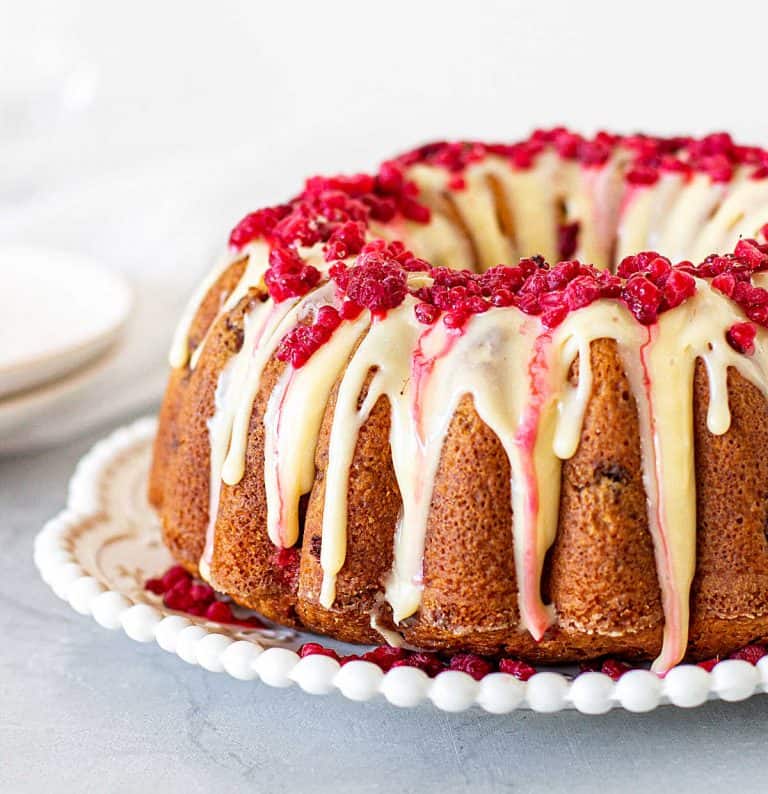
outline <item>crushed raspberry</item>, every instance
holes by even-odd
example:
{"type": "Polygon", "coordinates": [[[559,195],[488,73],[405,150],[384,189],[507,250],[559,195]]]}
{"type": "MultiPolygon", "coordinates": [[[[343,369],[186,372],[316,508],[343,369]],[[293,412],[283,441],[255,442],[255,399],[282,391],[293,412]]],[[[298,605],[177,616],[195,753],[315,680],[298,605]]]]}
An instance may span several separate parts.
{"type": "Polygon", "coordinates": [[[768,654],[768,650],[762,646],[758,645],[748,645],[743,648],[733,653],[728,657],[731,659],[737,659],[746,661],[754,665],[768,654]]]}
{"type": "Polygon", "coordinates": [[[163,587],[163,592],[171,588],[180,581],[185,581],[189,582],[193,579],[191,575],[183,566],[175,565],[167,570],[160,580],[163,587]]]}
{"type": "Polygon", "coordinates": [[[270,295],[278,302],[294,297],[300,297],[318,284],[321,274],[315,267],[306,264],[298,253],[293,249],[281,246],[275,246],[270,250],[269,259],[270,266],[265,275],[265,281],[270,295]]]}
{"type": "Polygon", "coordinates": [[[712,672],[714,668],[720,661],[720,657],[715,657],[710,659],[703,661],[697,663],[697,665],[708,672],[712,672]]]}
{"type": "Polygon", "coordinates": [[[294,546],[289,548],[278,548],[273,555],[272,560],[273,564],[284,571],[297,574],[300,560],[300,554],[298,548],[294,546]]]}
{"type": "Polygon", "coordinates": [[[760,246],[755,240],[749,239],[740,239],[734,250],[734,257],[754,270],[764,267],[768,261],[768,254],[763,250],[764,246],[760,246]]]}
{"type": "Polygon", "coordinates": [[[381,251],[364,249],[356,261],[354,266],[343,271],[337,271],[331,274],[337,284],[349,299],[377,314],[381,314],[399,305],[404,300],[407,293],[407,275],[398,261],[381,251]]]}
{"type": "Polygon", "coordinates": [[[278,360],[289,362],[296,369],[302,367],[317,350],[330,339],[335,329],[340,325],[342,318],[338,310],[331,306],[323,306],[318,311],[314,323],[310,325],[298,325],[286,333],[278,346],[276,353],[278,360]]]}
{"type": "Polygon", "coordinates": [[[498,666],[500,672],[509,674],[524,682],[529,680],[536,672],[535,668],[520,660],[509,658],[502,658],[499,662],[498,666]]]}
{"type": "Polygon", "coordinates": [[[322,177],[318,176],[308,179],[305,184],[305,194],[314,195],[320,195],[329,191],[338,191],[351,196],[359,197],[373,192],[375,185],[375,178],[367,174],[360,173],[351,176],[343,175],[338,175],[331,177],[322,177]]]}
{"type": "Polygon", "coordinates": [[[726,338],[730,346],[739,353],[750,355],[754,354],[755,346],[756,329],[755,325],[749,322],[734,323],[726,333],[726,338]]]}
{"type": "Polygon", "coordinates": [[[325,247],[324,252],[326,261],[331,261],[348,257],[359,253],[365,243],[365,225],[358,221],[347,221],[333,231],[325,247]]]}
{"type": "Polygon", "coordinates": [[[220,601],[214,601],[209,604],[205,612],[205,617],[213,621],[223,623],[230,623],[234,621],[234,616],[231,608],[227,603],[220,601]]]}
{"type": "Polygon", "coordinates": [[[694,278],[689,274],[680,270],[673,270],[666,275],[662,289],[664,305],[668,308],[674,308],[695,294],[696,286],[694,278]]]}
{"type": "Polygon", "coordinates": [[[386,646],[379,646],[363,654],[361,658],[366,661],[376,664],[385,672],[389,670],[395,663],[401,661],[407,657],[409,652],[402,648],[384,645],[386,646]]]}
{"type": "Polygon", "coordinates": [[[609,658],[604,661],[600,670],[603,674],[607,675],[613,680],[617,682],[622,675],[632,669],[630,665],[615,659],[609,658]]]}
{"type": "Polygon", "coordinates": [[[440,314],[440,309],[432,304],[423,302],[415,305],[413,310],[418,321],[423,324],[428,325],[434,324],[440,314]]]}
{"type": "Polygon", "coordinates": [[[580,224],[577,220],[571,223],[560,225],[558,229],[558,250],[559,258],[563,260],[568,260],[575,254],[577,247],[580,224]]]}
{"type": "Polygon", "coordinates": [[[488,660],[478,655],[470,653],[459,653],[452,656],[449,662],[449,669],[465,672],[478,681],[482,679],[487,674],[493,671],[494,667],[488,660]]]}
{"type": "Polygon", "coordinates": [[[163,595],[163,604],[167,607],[197,617],[204,617],[215,622],[241,626],[251,629],[264,627],[264,623],[256,615],[242,619],[235,616],[229,604],[218,600],[215,591],[208,584],[195,579],[181,566],[173,566],[160,578],[147,579],[145,589],[156,595],[163,595]]]}
{"type": "Polygon", "coordinates": [[[403,666],[415,667],[422,670],[430,677],[434,677],[447,668],[436,654],[424,652],[418,652],[410,655],[402,659],[393,662],[390,669],[403,666]]]}
{"type": "Polygon", "coordinates": [[[203,602],[210,603],[215,597],[215,592],[208,584],[200,582],[196,582],[188,589],[189,597],[195,602],[203,602]]]}
{"type": "Polygon", "coordinates": [[[662,299],[662,293],[654,283],[643,275],[635,274],[630,278],[622,291],[622,299],[629,309],[640,323],[648,325],[654,323],[657,318],[662,299]]]}
{"type": "Polygon", "coordinates": [[[305,643],[298,649],[298,655],[302,658],[313,655],[323,655],[336,660],[339,661],[339,656],[337,652],[318,643],[311,642],[305,643]]]}
{"type": "Polygon", "coordinates": [[[269,238],[278,222],[291,212],[291,207],[287,205],[280,205],[262,209],[247,215],[237,224],[230,234],[229,245],[234,248],[239,250],[249,243],[258,238],[269,238]]]}

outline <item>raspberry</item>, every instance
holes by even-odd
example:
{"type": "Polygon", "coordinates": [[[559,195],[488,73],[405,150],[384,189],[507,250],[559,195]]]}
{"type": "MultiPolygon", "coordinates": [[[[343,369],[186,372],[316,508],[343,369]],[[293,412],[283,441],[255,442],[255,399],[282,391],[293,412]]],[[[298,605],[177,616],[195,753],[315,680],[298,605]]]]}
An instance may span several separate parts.
{"type": "Polygon", "coordinates": [[[232,248],[240,249],[259,237],[269,237],[280,220],[290,213],[291,209],[290,205],[278,205],[278,206],[262,209],[247,215],[237,224],[230,234],[229,243],[232,248]]]}
{"type": "Polygon", "coordinates": [[[234,616],[231,607],[225,602],[215,600],[209,604],[205,611],[205,617],[213,621],[221,623],[232,623],[234,620],[234,616]]]}
{"type": "Polygon", "coordinates": [[[382,313],[399,305],[404,300],[407,293],[407,278],[406,273],[395,259],[379,251],[364,249],[354,266],[341,273],[331,276],[351,300],[375,313],[382,313]]]}
{"type": "Polygon", "coordinates": [[[667,308],[675,308],[687,299],[693,296],[696,291],[696,284],[694,278],[687,273],[677,270],[672,270],[667,277],[662,289],[665,304],[667,308]]]}
{"type": "Polygon", "coordinates": [[[165,591],[165,587],[161,579],[155,578],[151,578],[145,581],[145,590],[153,593],[157,595],[162,595],[165,591]]]}
{"type": "Polygon", "coordinates": [[[414,305],[414,312],[417,319],[421,324],[429,325],[433,324],[437,319],[440,313],[440,308],[425,302],[414,305]]]}
{"type": "Polygon", "coordinates": [[[758,645],[748,645],[729,655],[729,659],[737,659],[746,661],[754,665],[761,659],[768,654],[768,650],[762,646],[758,645]]]}
{"type": "Polygon", "coordinates": [[[215,594],[213,590],[209,585],[202,583],[194,583],[189,590],[189,596],[192,601],[199,602],[210,603],[215,598],[215,594]]]}
{"type": "Polygon", "coordinates": [[[363,654],[361,658],[366,661],[372,662],[376,664],[385,672],[389,670],[395,662],[401,661],[407,657],[408,653],[405,649],[397,647],[384,645],[386,646],[379,646],[363,654]]]}
{"type": "Polygon", "coordinates": [[[493,666],[489,661],[478,655],[469,653],[461,653],[453,655],[449,661],[449,669],[465,672],[478,681],[482,679],[485,675],[493,671],[493,666]]]}
{"type": "Polygon", "coordinates": [[[351,300],[347,300],[342,305],[340,312],[341,317],[346,320],[353,320],[357,318],[363,310],[363,307],[351,300]]]}
{"type": "Polygon", "coordinates": [[[285,585],[292,587],[296,584],[299,572],[300,555],[299,550],[295,547],[289,548],[278,548],[275,552],[272,558],[273,563],[277,569],[279,577],[285,585]]]}
{"type": "Polygon", "coordinates": [[[601,297],[602,290],[598,282],[594,277],[586,275],[580,275],[573,279],[565,288],[564,293],[564,297],[569,309],[574,310],[588,305],[601,297]]]}
{"type": "Polygon", "coordinates": [[[333,231],[324,249],[325,261],[332,261],[338,259],[343,259],[359,253],[365,242],[365,225],[358,221],[347,221],[333,231]]]}
{"type": "Polygon", "coordinates": [[[615,681],[618,681],[624,673],[632,669],[630,665],[615,659],[606,659],[601,666],[601,672],[607,675],[615,681]]]}
{"type": "Polygon", "coordinates": [[[318,311],[313,325],[297,325],[284,336],[277,348],[276,355],[278,360],[289,362],[296,369],[302,367],[317,350],[330,339],[334,331],[340,324],[342,320],[342,316],[336,308],[331,306],[323,306],[318,311]]]}
{"type": "Polygon", "coordinates": [[[643,275],[636,273],[630,277],[622,292],[622,298],[629,309],[640,323],[648,325],[656,321],[662,299],[662,293],[655,284],[643,275]]]}
{"type": "Polygon", "coordinates": [[[194,601],[190,597],[189,592],[192,585],[190,580],[183,579],[176,582],[164,595],[163,601],[164,605],[172,609],[180,611],[186,611],[194,605],[194,601]]]}
{"type": "Polygon", "coordinates": [[[163,587],[166,591],[172,588],[177,583],[180,581],[185,581],[190,582],[192,578],[185,568],[179,565],[177,565],[168,569],[161,578],[161,582],[163,587]]]}
{"type": "Polygon", "coordinates": [[[620,263],[617,269],[617,275],[624,279],[629,279],[633,274],[649,270],[651,263],[657,259],[663,259],[659,254],[653,251],[648,251],[625,257],[620,263]]]}
{"type": "Polygon", "coordinates": [[[704,661],[698,662],[698,666],[702,668],[708,672],[712,672],[713,668],[721,661],[719,656],[704,661]]]}
{"type": "Polygon", "coordinates": [[[741,239],[737,244],[734,250],[734,256],[741,262],[747,265],[752,269],[757,269],[763,267],[768,261],[768,254],[764,253],[756,241],[749,239],[741,239]]]}
{"type": "Polygon", "coordinates": [[[372,192],[375,186],[375,178],[366,174],[357,174],[349,176],[339,175],[332,177],[312,177],[305,182],[305,194],[312,194],[319,195],[328,191],[339,191],[351,196],[362,196],[372,192]]]}
{"type": "Polygon", "coordinates": [[[726,333],[726,338],[730,346],[738,352],[748,355],[753,355],[755,348],[754,342],[756,335],[756,326],[749,322],[734,323],[726,333]]]}
{"type": "Polygon", "coordinates": [[[571,223],[560,225],[558,229],[558,253],[560,258],[566,260],[571,258],[576,252],[580,228],[580,224],[577,220],[571,223]]]}
{"type": "Polygon", "coordinates": [[[338,660],[338,654],[332,649],[324,646],[318,643],[310,642],[309,643],[305,643],[299,648],[298,653],[299,657],[302,658],[313,655],[323,655],[338,660]]]}
{"type": "Polygon", "coordinates": [[[434,677],[445,669],[443,662],[433,653],[420,652],[411,654],[405,658],[398,660],[392,663],[391,668],[406,666],[415,667],[422,670],[430,677],[434,677]]]}
{"type": "Polygon", "coordinates": [[[737,281],[734,275],[730,273],[720,273],[713,278],[711,283],[713,287],[731,298],[735,291],[737,281]]]}
{"type": "Polygon", "coordinates": [[[451,329],[461,329],[470,317],[470,313],[462,308],[449,311],[443,316],[443,322],[445,326],[451,329]]]}
{"type": "Polygon", "coordinates": [[[271,249],[269,257],[270,266],[265,275],[265,282],[271,295],[278,303],[291,297],[299,297],[305,294],[319,282],[321,274],[315,267],[305,264],[303,260],[294,249],[277,245],[271,249]]]}
{"type": "Polygon", "coordinates": [[[510,658],[502,658],[499,662],[498,666],[500,672],[512,675],[522,681],[528,681],[536,672],[535,668],[522,661],[510,658]]]}
{"type": "Polygon", "coordinates": [[[405,181],[403,168],[398,164],[391,161],[382,163],[380,167],[376,180],[376,185],[379,191],[387,195],[396,195],[402,192],[405,181]]]}
{"type": "Polygon", "coordinates": [[[637,164],[627,172],[626,179],[630,184],[637,185],[651,185],[656,183],[659,178],[659,169],[652,166],[637,164]]]}
{"type": "Polygon", "coordinates": [[[400,213],[407,219],[420,223],[428,223],[430,219],[431,215],[429,208],[419,203],[410,197],[404,196],[397,202],[400,213]]]}

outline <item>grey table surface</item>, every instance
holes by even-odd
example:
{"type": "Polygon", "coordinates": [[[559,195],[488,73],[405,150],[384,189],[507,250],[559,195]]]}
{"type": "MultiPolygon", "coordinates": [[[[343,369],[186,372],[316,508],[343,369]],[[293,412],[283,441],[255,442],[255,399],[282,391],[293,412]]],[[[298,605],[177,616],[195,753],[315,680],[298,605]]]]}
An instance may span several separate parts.
{"type": "Polygon", "coordinates": [[[568,713],[546,716],[524,712],[498,717],[472,711],[450,716],[429,706],[401,711],[381,700],[357,705],[338,696],[312,697],[296,689],[278,690],[193,668],[154,645],[140,645],[77,614],[52,594],[39,578],[31,560],[32,538],[43,523],[63,506],[67,481],[76,461],[98,437],[98,433],[53,450],[0,461],[0,794],[27,792],[231,792],[248,791],[419,792],[490,791],[541,792],[648,791],[768,791],[768,698],[760,695],[740,704],[711,703],[690,712],[666,707],[644,716],[615,711],[597,718],[568,713]]]}

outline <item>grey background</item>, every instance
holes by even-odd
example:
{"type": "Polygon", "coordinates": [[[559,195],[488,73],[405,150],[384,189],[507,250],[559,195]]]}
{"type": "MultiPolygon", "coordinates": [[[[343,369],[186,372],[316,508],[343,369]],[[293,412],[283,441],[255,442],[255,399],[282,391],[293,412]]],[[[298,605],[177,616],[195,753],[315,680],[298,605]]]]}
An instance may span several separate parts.
{"type": "Polygon", "coordinates": [[[499,718],[476,712],[448,716],[430,707],[401,711],[381,700],[359,705],[337,696],[311,697],[297,689],[277,690],[196,669],[153,645],[140,645],[73,612],[40,581],[31,559],[32,538],[44,522],[64,505],[67,480],[76,461],[104,431],[61,448],[0,462],[0,794],[31,792],[137,792],[152,794],[255,791],[412,792],[496,791],[535,792],[653,791],[657,792],[704,791],[760,792],[768,790],[767,698],[759,695],[741,704],[713,703],[689,712],[665,707],[645,716],[618,711],[592,718],[570,713],[548,716],[520,712],[499,718]]]}

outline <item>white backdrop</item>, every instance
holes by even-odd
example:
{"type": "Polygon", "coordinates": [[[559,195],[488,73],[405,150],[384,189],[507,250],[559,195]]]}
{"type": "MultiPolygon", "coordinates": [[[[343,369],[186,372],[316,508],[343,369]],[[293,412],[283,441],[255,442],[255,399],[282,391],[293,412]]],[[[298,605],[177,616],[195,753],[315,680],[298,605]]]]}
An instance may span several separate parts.
{"type": "Polygon", "coordinates": [[[639,3],[466,0],[462,2],[423,0],[288,2],[176,0],[56,0],[52,2],[1,0],[0,54],[12,63],[5,80],[30,70],[30,54],[55,47],[74,52],[96,81],[87,139],[65,158],[80,169],[121,165],[128,159],[181,150],[220,152],[245,143],[253,161],[279,160],[301,148],[301,167],[337,168],[367,165],[384,154],[429,138],[449,136],[510,137],[542,124],[566,123],[585,130],[603,126],[623,130],[703,132],[725,127],[746,139],[768,140],[768,118],[764,112],[766,4],[737,1],[719,4],[649,0],[639,3]]]}
{"type": "Polygon", "coordinates": [[[538,126],[564,123],[584,131],[705,132],[725,128],[747,142],[767,143],[765,4],[732,1],[726,5],[648,0],[642,3],[391,0],[387,2],[213,2],[201,0],[24,0],[0,0],[0,243],[33,243],[89,254],[129,275],[137,291],[139,308],[119,370],[106,373],[88,408],[74,406],[64,435],[156,400],[165,376],[164,355],[176,315],[192,285],[225,241],[228,229],[246,210],[293,195],[307,173],[368,168],[385,156],[428,139],[445,137],[512,138],[538,126]]]}

